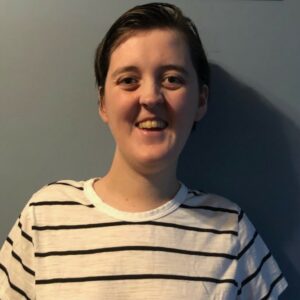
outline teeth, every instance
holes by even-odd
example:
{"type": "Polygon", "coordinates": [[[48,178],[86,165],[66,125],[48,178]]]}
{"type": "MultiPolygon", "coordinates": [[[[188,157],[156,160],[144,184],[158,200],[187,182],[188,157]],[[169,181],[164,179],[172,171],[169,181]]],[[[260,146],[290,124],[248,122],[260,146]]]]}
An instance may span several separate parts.
{"type": "Polygon", "coordinates": [[[140,122],[138,125],[139,128],[144,129],[151,129],[155,128],[162,129],[166,127],[166,123],[162,121],[158,120],[146,120],[148,121],[140,122]]]}

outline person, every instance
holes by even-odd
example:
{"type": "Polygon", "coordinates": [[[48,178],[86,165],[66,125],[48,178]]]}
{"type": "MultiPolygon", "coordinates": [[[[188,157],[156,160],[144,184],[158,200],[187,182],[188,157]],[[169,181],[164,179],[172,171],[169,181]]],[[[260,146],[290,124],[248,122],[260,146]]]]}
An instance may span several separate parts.
{"type": "Polygon", "coordinates": [[[104,176],[83,181],[63,180],[48,184],[33,195],[9,234],[2,248],[0,256],[0,299],[122,299],[276,299],[286,287],[287,283],[267,247],[243,211],[234,203],[217,195],[191,190],[177,179],[176,170],[178,158],[196,122],[200,121],[206,113],[209,87],[209,65],[195,25],[176,6],[165,3],[151,3],[134,7],[122,15],[111,27],[97,49],[95,59],[95,72],[99,95],[99,115],[110,129],[116,143],[114,156],[110,169],[104,176]]]}

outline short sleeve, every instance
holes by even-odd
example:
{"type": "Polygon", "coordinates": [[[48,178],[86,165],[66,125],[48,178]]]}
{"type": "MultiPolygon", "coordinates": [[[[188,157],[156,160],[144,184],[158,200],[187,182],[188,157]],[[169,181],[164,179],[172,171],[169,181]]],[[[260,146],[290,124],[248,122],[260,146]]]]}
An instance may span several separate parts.
{"type": "Polygon", "coordinates": [[[14,225],[3,245],[0,252],[0,300],[6,300],[35,299],[35,279],[34,256],[34,245],[32,231],[32,221],[28,211],[29,209],[27,205],[14,225]]]}
{"type": "Polygon", "coordinates": [[[279,295],[284,291],[287,286],[287,283],[274,258],[255,228],[244,213],[241,211],[239,218],[239,228],[238,232],[239,244],[239,250],[237,258],[238,267],[238,282],[239,286],[237,299],[270,299],[268,300],[278,299],[279,295]]]}

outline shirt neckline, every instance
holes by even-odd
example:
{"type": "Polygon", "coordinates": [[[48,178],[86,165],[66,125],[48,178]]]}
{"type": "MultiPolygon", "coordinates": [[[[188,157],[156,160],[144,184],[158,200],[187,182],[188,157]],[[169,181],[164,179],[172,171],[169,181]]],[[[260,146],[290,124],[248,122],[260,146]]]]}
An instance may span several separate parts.
{"type": "Polygon", "coordinates": [[[169,214],[178,208],[185,200],[188,193],[187,187],[182,183],[177,193],[172,199],[160,206],[151,210],[144,211],[140,212],[129,212],[120,210],[113,207],[104,202],[101,198],[95,191],[93,187],[94,181],[100,178],[92,178],[84,182],[84,191],[85,195],[88,199],[95,207],[95,208],[108,215],[116,219],[126,221],[133,222],[137,222],[148,221],[158,219],[169,214]]]}

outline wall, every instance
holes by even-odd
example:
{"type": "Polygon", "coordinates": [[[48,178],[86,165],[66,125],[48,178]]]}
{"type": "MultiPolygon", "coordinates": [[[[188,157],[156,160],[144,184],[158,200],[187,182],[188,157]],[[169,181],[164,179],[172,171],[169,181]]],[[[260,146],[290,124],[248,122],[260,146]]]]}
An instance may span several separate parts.
{"type": "MultiPolygon", "coordinates": [[[[172,1],[196,22],[212,66],[212,87],[208,114],[191,137],[181,159],[179,170],[179,177],[193,187],[224,195],[236,202],[247,212],[277,259],[289,282],[289,287],[283,299],[300,299],[299,281],[300,267],[300,158],[300,130],[299,79],[300,61],[299,18],[300,2],[296,0],[278,1],[192,0],[186,1],[172,1]]],[[[1,221],[0,238],[1,244],[18,214],[32,193],[44,184],[60,179],[83,179],[104,174],[109,166],[113,150],[113,142],[107,129],[98,119],[93,72],[93,55],[97,44],[114,19],[128,8],[142,1],[57,0],[47,1],[33,1],[0,0],[0,167],[0,217],[1,221]]]]}

